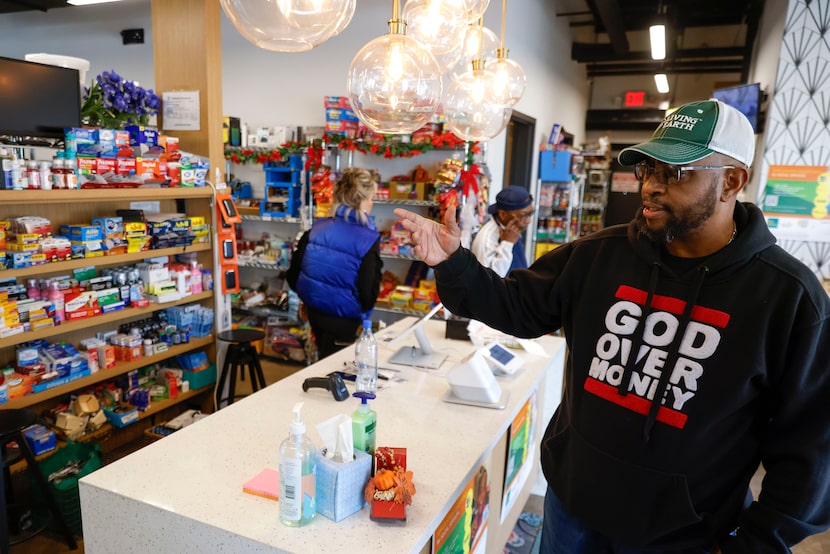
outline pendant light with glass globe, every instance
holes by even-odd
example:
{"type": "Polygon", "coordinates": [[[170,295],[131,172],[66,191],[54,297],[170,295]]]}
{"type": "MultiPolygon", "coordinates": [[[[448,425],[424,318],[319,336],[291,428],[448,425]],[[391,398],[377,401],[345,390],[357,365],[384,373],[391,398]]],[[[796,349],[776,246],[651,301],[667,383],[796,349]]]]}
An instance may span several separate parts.
{"type": "Polygon", "coordinates": [[[239,33],[254,45],[267,50],[286,52],[299,52],[311,49],[339,33],[349,24],[355,12],[356,0],[219,0],[223,10],[239,33]]]}
{"type": "Polygon", "coordinates": [[[367,43],[354,57],[348,70],[347,87],[349,99],[353,110],[361,122],[375,132],[389,134],[405,134],[413,132],[427,123],[437,110],[442,94],[441,69],[432,53],[418,40],[406,35],[406,22],[400,18],[400,0],[393,0],[393,17],[388,21],[389,33],[367,43]]]}
{"type": "Polygon", "coordinates": [[[465,73],[470,70],[471,64],[475,59],[481,59],[488,63],[496,59],[496,55],[499,45],[499,40],[495,32],[486,27],[481,26],[477,20],[475,23],[468,24],[463,40],[463,48],[461,58],[450,71],[451,78],[456,79],[465,73]]]}
{"type": "Polygon", "coordinates": [[[511,107],[516,104],[523,94],[526,86],[526,76],[522,67],[515,61],[508,59],[508,51],[504,45],[506,18],[506,6],[507,0],[503,0],[502,14],[501,43],[500,47],[497,51],[497,58],[491,66],[492,71],[496,74],[496,79],[494,91],[496,95],[495,99],[511,107]]]}
{"type": "Polygon", "coordinates": [[[407,0],[404,6],[402,16],[407,25],[407,31],[408,35],[418,40],[427,47],[437,60],[443,74],[451,68],[460,60],[464,44],[458,38],[465,33],[467,26],[467,12],[468,8],[465,0],[407,0]]]}
{"type": "MultiPolygon", "coordinates": [[[[496,75],[486,67],[486,61],[479,57],[471,62],[471,69],[451,82],[444,103],[444,111],[447,124],[454,134],[465,140],[472,141],[486,141],[498,135],[506,126],[513,111],[495,96],[496,75]]],[[[479,30],[484,27],[479,19],[479,30]]]]}

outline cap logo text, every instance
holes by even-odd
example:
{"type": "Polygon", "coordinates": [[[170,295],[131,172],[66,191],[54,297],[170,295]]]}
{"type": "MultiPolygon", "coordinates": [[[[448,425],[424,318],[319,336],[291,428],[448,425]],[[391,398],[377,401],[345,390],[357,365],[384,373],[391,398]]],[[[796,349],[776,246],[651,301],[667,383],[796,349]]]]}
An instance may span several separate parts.
{"type": "Polygon", "coordinates": [[[676,128],[689,131],[693,131],[696,124],[702,120],[702,118],[693,117],[683,114],[675,114],[677,113],[666,116],[661,125],[662,128],[676,128]]]}

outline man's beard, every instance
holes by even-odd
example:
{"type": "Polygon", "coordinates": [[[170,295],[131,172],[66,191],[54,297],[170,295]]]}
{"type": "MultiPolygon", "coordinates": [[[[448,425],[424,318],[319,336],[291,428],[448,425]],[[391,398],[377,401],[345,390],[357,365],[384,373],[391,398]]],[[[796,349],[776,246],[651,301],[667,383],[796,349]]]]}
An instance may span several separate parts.
{"type": "Polygon", "coordinates": [[[665,226],[659,229],[652,230],[643,214],[643,207],[639,208],[635,217],[635,221],[637,225],[639,234],[658,244],[668,243],[675,239],[684,239],[693,231],[703,226],[714,213],[717,202],[717,178],[713,178],[707,189],[707,194],[702,195],[699,202],[692,204],[679,214],[671,206],[665,205],[651,197],[648,202],[660,206],[668,217],[665,226]]]}

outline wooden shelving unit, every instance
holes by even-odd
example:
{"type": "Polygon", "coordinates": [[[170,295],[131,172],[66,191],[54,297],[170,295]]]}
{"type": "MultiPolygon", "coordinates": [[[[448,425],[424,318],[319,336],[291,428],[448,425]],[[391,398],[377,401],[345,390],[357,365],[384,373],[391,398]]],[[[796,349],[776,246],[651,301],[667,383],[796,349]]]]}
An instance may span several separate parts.
{"type": "MultiPolygon", "coordinates": [[[[142,208],[156,209],[163,213],[185,213],[191,216],[201,216],[214,228],[214,194],[211,188],[175,188],[147,186],[138,188],[117,188],[70,190],[0,190],[0,220],[29,214],[44,217],[51,221],[54,233],[63,224],[89,224],[92,217],[114,215],[117,209],[142,208]]],[[[61,325],[0,338],[0,363],[8,364],[14,361],[15,346],[38,339],[55,339],[77,345],[81,339],[92,336],[98,331],[113,329],[122,324],[136,321],[173,306],[196,304],[214,307],[215,297],[213,290],[187,296],[172,302],[151,304],[142,308],[130,307],[88,318],[65,322],[61,325]]],[[[216,359],[215,332],[205,337],[192,337],[188,343],[170,346],[167,351],[128,362],[119,362],[114,366],[44,390],[9,400],[3,408],[28,408],[40,413],[68,399],[75,392],[118,377],[131,371],[155,364],[194,350],[205,350],[212,361],[216,359]]],[[[105,268],[135,263],[146,259],[194,252],[204,268],[213,268],[213,242],[183,246],[116,255],[63,261],[23,268],[0,270],[0,277],[18,279],[67,275],[76,269],[88,267],[105,268]]],[[[149,410],[140,414],[140,419],[145,419],[198,396],[209,387],[151,403],[149,410]]],[[[108,440],[110,436],[128,430],[131,426],[122,429],[105,424],[109,432],[102,433],[100,429],[85,436],[83,440],[108,440]]]]}

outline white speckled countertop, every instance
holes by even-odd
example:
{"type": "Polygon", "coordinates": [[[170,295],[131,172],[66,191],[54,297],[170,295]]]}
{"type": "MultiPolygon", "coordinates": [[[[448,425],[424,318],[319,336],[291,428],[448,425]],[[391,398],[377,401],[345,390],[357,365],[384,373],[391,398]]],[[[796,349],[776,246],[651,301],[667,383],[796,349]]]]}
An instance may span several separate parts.
{"type": "MultiPolygon", "coordinates": [[[[290,528],[278,523],[278,502],[242,492],[242,484],[266,467],[278,468],[278,444],[287,436],[293,404],[304,400],[303,415],[311,438],[319,448],[322,444],[315,425],[338,414],[351,414],[359,403],[354,399],[337,403],[325,389],[301,390],[305,377],[326,375],[354,355],[350,347],[81,479],[80,486],[85,551],[89,554],[108,552],[162,553],[251,552],[417,552],[427,543],[459,493],[508,426],[524,402],[539,385],[543,372],[557,352],[564,347],[564,340],[549,336],[538,340],[550,357],[524,354],[525,366],[518,374],[499,382],[511,394],[505,410],[465,406],[442,401],[449,388],[444,375],[475,347],[467,341],[443,340],[444,322],[432,320],[426,325],[435,349],[450,354],[439,370],[431,372],[397,366],[406,381],[380,391],[372,406],[378,415],[377,445],[407,448],[407,468],[413,471],[417,492],[407,510],[407,522],[379,523],[370,520],[368,507],[336,523],[318,514],[316,520],[303,528],[290,528]]],[[[393,352],[381,340],[408,323],[404,320],[378,334],[380,367],[393,352]]]]}

